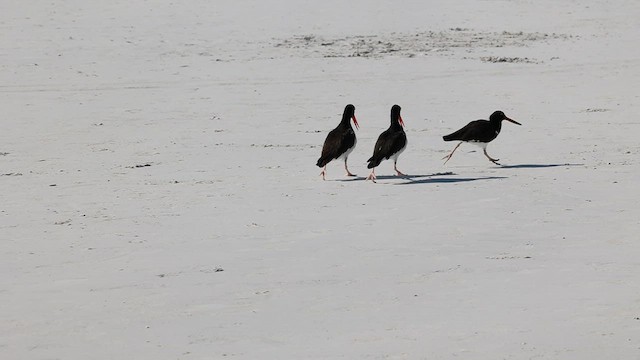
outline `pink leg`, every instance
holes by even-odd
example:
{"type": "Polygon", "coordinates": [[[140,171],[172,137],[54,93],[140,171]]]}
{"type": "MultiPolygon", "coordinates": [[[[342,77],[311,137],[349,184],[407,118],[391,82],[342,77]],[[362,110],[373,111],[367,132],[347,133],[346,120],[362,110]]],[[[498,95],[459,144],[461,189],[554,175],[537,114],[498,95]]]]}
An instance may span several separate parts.
{"type": "Polygon", "coordinates": [[[373,183],[376,183],[376,181],[375,181],[377,177],[376,178],[375,172],[375,168],[373,168],[371,173],[370,173],[366,179],[367,180],[372,180],[373,183]]]}
{"type": "Polygon", "coordinates": [[[456,150],[463,142],[460,142],[452,151],[451,153],[441,159],[446,159],[445,163],[443,165],[447,163],[452,156],[453,154],[456,150]]]}
{"type": "Polygon", "coordinates": [[[396,162],[394,162],[394,169],[396,172],[397,176],[405,176],[407,175],[401,172],[397,169],[396,162]]]}
{"type": "Polygon", "coordinates": [[[347,158],[345,158],[344,165],[345,165],[346,175],[349,176],[355,176],[357,175],[353,174],[348,170],[347,165],[347,158]]]}
{"type": "Polygon", "coordinates": [[[326,164],[323,168],[323,169],[320,174],[321,175],[323,180],[325,180],[326,166],[326,164]]]}
{"type": "Polygon", "coordinates": [[[500,165],[499,162],[498,164],[499,159],[495,159],[490,157],[486,151],[486,149],[483,149],[483,151],[485,155],[489,160],[495,164],[500,165]]]}

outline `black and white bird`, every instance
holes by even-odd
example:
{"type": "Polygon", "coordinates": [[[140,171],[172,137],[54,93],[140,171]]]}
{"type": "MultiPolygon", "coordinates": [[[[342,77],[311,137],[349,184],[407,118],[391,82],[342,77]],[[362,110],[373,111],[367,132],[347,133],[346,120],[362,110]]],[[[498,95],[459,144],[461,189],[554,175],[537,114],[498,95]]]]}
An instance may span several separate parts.
{"type": "Polygon", "coordinates": [[[317,162],[316,166],[323,168],[321,174],[324,181],[325,179],[326,169],[326,165],[334,159],[343,158],[347,176],[356,176],[348,170],[347,163],[348,156],[354,149],[357,142],[356,136],[351,124],[351,119],[359,130],[359,126],[355,116],[355,106],[349,103],[345,108],[341,121],[338,126],[328,133],[323,146],[321,155],[317,162]]]}
{"type": "Polygon", "coordinates": [[[399,105],[392,105],[390,117],[391,121],[390,127],[382,133],[381,133],[376,142],[374,149],[373,156],[367,160],[368,162],[368,168],[373,169],[366,179],[367,180],[371,179],[374,183],[376,178],[375,169],[383,160],[389,159],[393,159],[394,163],[394,169],[397,175],[401,176],[405,175],[397,169],[397,161],[400,154],[406,149],[407,143],[407,139],[404,129],[403,131],[404,123],[400,114],[401,108],[399,105]]]}
{"type": "Polygon", "coordinates": [[[503,120],[509,121],[518,125],[522,125],[518,122],[509,118],[501,111],[496,111],[490,115],[489,120],[478,120],[472,121],[462,128],[448,135],[443,136],[443,141],[460,141],[460,143],[452,150],[453,151],[442,159],[446,159],[445,164],[450,159],[457,148],[464,142],[476,144],[482,148],[485,156],[492,162],[499,165],[499,159],[495,159],[489,156],[486,150],[488,143],[495,139],[501,131],[501,125],[503,120]]]}

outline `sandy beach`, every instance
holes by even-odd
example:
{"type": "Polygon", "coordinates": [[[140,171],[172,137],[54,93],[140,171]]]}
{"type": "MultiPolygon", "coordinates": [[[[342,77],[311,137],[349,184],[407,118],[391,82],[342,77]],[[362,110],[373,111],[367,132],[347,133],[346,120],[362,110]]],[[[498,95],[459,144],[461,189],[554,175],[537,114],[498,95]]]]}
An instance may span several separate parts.
{"type": "Polygon", "coordinates": [[[2,103],[0,147],[0,359],[411,359],[640,359],[640,159],[640,3],[636,1],[332,1],[115,1],[5,1],[0,4],[0,96],[2,103]],[[397,165],[408,177],[395,177],[391,160],[377,167],[378,184],[364,180],[375,140],[388,126],[391,105],[401,104],[408,144],[397,165]],[[340,161],[329,163],[325,182],[316,164],[325,138],[350,102],[360,125],[348,167],[357,177],[346,177],[340,161]],[[475,119],[486,119],[497,109],[523,124],[504,123],[500,135],[486,149],[501,165],[491,164],[478,148],[464,143],[445,166],[442,159],[456,145],[441,138],[475,119]]]}

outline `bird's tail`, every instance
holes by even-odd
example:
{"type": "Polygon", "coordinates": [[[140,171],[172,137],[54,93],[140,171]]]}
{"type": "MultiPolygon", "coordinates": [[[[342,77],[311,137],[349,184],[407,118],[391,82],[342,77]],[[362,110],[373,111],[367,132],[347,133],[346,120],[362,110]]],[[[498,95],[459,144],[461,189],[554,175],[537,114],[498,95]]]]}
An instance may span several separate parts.
{"type": "Polygon", "coordinates": [[[376,167],[381,163],[382,159],[374,158],[376,157],[372,157],[367,160],[368,162],[367,168],[371,169],[372,168],[376,167]]]}
{"type": "Polygon", "coordinates": [[[316,165],[319,167],[324,167],[328,162],[325,158],[321,157],[320,157],[317,162],[316,165]]]}
{"type": "Polygon", "coordinates": [[[465,137],[466,131],[465,127],[461,129],[456,131],[450,134],[443,136],[443,140],[446,141],[450,141],[461,140],[465,137]]]}

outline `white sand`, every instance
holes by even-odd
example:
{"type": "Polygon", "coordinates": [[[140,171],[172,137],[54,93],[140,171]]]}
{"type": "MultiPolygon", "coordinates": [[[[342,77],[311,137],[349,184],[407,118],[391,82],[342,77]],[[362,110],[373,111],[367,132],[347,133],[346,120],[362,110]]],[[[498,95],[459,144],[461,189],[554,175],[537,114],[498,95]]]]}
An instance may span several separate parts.
{"type": "Polygon", "coordinates": [[[638,192],[640,141],[640,3],[636,1],[443,1],[438,5],[423,1],[288,1],[233,1],[147,2],[109,1],[5,1],[0,4],[0,94],[2,101],[0,141],[0,252],[0,359],[635,359],[640,357],[640,211],[638,192]],[[349,167],[361,177],[349,182],[339,162],[330,163],[325,183],[315,165],[326,133],[337,125],[345,104],[353,102],[361,127],[349,167]],[[361,181],[376,138],[388,125],[389,109],[395,103],[402,105],[409,143],[397,166],[411,178],[394,178],[389,160],[378,167],[379,184],[361,181]],[[502,133],[487,149],[506,166],[494,166],[473,146],[463,145],[445,167],[441,159],[456,143],[444,143],[440,137],[499,108],[524,126],[504,122],[502,133]]]}

